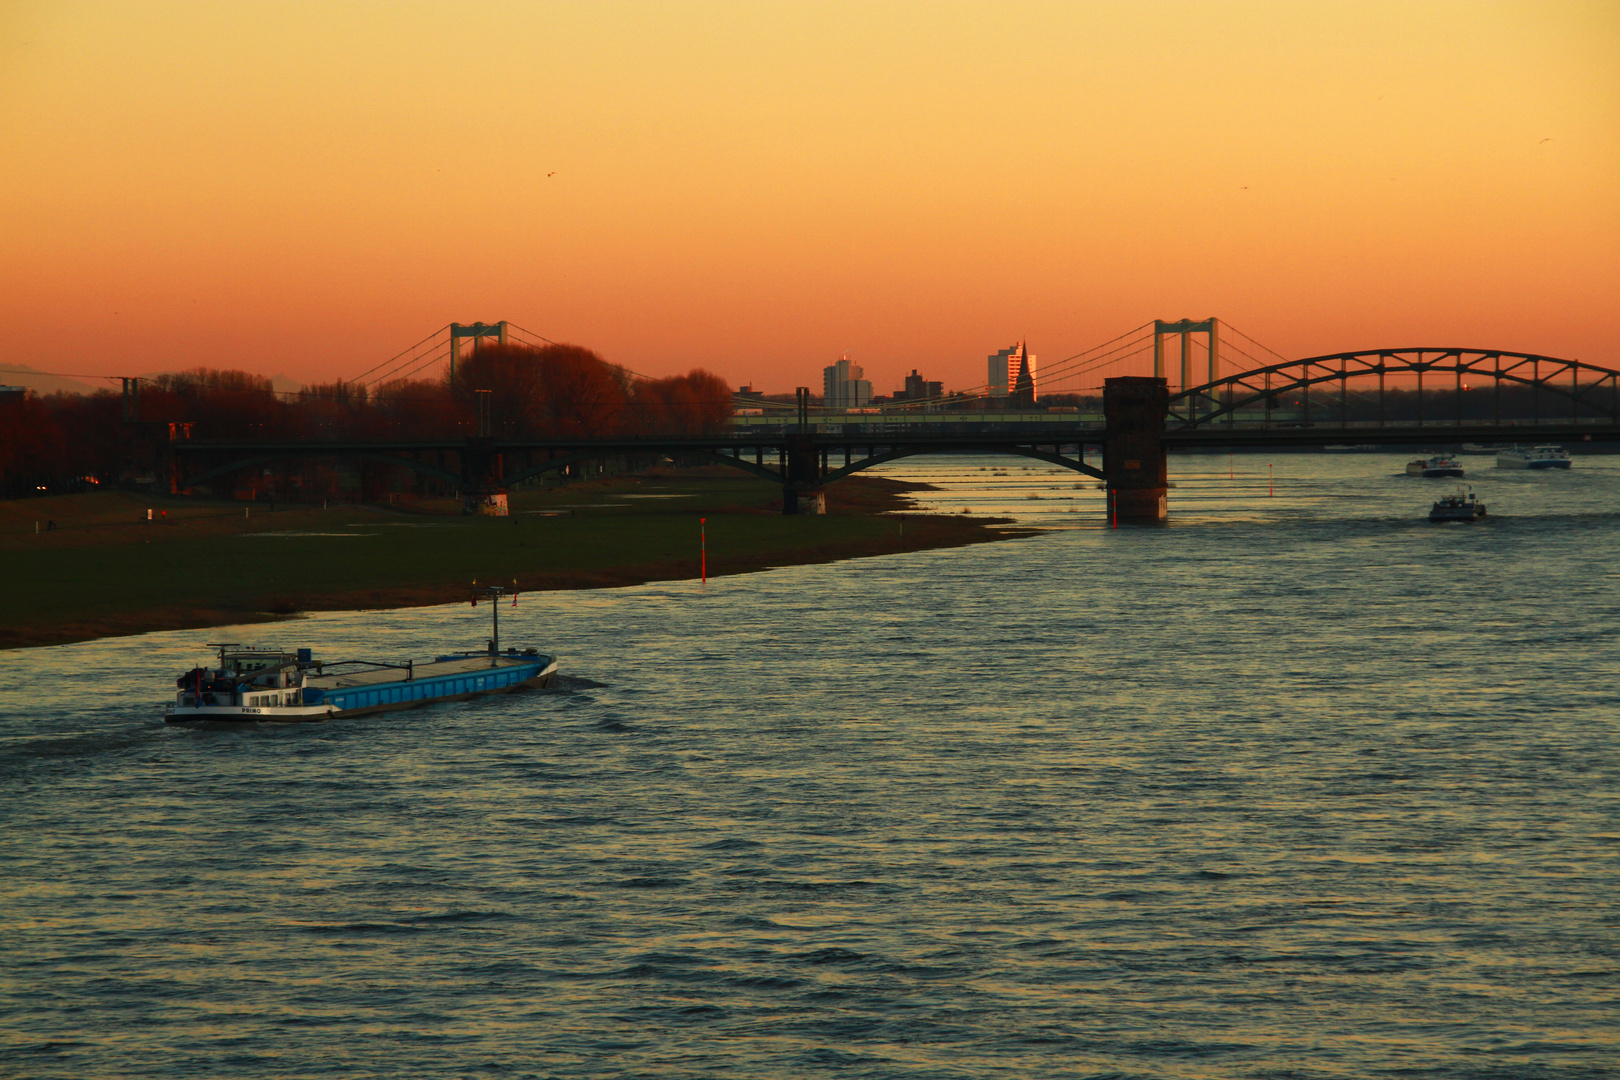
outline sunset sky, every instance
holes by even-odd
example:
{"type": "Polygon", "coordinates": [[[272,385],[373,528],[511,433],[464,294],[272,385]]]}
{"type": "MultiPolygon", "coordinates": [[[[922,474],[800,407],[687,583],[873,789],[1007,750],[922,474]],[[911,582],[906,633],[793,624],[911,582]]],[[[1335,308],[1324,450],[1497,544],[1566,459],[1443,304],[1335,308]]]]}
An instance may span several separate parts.
{"type": "Polygon", "coordinates": [[[883,392],[914,367],[952,387],[984,382],[984,355],[1023,337],[1046,364],[1153,320],[1216,315],[1287,355],[1433,343],[1531,351],[1620,367],[1620,4],[1538,2],[722,3],[7,2],[0,4],[0,192],[0,362],[75,373],[132,374],[209,364],[312,380],[355,375],[448,322],[504,319],[655,376],[701,366],[772,391],[812,384],[845,349],[883,392]]]}

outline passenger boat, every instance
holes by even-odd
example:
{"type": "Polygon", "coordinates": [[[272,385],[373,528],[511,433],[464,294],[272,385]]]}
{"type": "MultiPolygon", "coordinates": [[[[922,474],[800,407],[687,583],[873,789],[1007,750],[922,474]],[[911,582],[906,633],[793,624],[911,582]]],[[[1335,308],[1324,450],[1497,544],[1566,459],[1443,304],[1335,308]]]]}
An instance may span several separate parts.
{"type": "Polygon", "coordinates": [[[1544,445],[1525,448],[1517,445],[1500,449],[1496,457],[1496,464],[1498,468],[1541,470],[1552,469],[1570,469],[1571,461],[1567,452],[1557,445],[1544,445]]]}
{"type": "Polygon", "coordinates": [[[361,660],[324,661],[315,659],[310,649],[285,650],[232,643],[211,643],[219,652],[215,665],[195,668],[176,679],[177,691],[173,707],[164,716],[166,723],[223,722],[323,722],[336,716],[357,716],[552,684],[558,667],[555,658],[532,649],[500,648],[498,616],[501,587],[478,590],[494,607],[494,634],[484,651],[446,654],[426,663],[361,660]]]}
{"type": "Polygon", "coordinates": [[[1429,515],[1429,522],[1472,522],[1486,516],[1486,506],[1478,502],[1475,495],[1471,490],[1465,493],[1459,489],[1457,493],[1443,496],[1434,502],[1429,515]]]}
{"type": "Polygon", "coordinates": [[[1435,477],[1461,477],[1465,474],[1462,466],[1452,456],[1436,454],[1425,458],[1417,459],[1407,463],[1405,471],[1408,476],[1435,477]]]}

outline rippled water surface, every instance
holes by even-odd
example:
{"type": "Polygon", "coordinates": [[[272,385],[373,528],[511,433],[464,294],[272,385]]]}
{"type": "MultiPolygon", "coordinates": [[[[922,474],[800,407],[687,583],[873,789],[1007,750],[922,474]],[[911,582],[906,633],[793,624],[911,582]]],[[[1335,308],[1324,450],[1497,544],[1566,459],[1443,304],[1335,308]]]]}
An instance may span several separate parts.
{"type": "Polygon", "coordinates": [[[506,637],[556,651],[568,677],[559,689],[311,726],[194,731],[160,723],[166,689],[220,637],[404,659],[481,641],[483,607],[326,614],[279,626],[176,633],[0,654],[4,1075],[35,1077],[1595,1077],[1615,1075],[1617,1024],[1616,714],[1620,698],[1620,457],[1582,457],[1569,474],[1496,473],[1485,457],[1466,461],[1494,517],[1476,526],[1429,526],[1421,517],[1447,482],[1403,478],[1399,454],[1301,455],[1263,459],[1176,458],[1172,527],[1104,530],[1094,481],[1015,459],[912,460],[891,474],[937,481],[932,506],[1013,514],[1052,530],[1012,542],[621,590],[528,596],[503,624],[506,637]]]}

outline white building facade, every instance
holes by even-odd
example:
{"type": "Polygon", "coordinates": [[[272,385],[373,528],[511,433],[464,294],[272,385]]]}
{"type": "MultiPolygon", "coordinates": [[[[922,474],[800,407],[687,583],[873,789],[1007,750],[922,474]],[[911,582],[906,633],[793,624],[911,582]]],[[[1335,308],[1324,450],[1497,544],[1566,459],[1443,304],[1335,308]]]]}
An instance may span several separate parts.
{"type": "Polygon", "coordinates": [[[873,396],[872,384],[864,378],[864,369],[845,358],[824,369],[824,382],[823,405],[828,408],[854,408],[869,405],[873,396]]]}
{"type": "Polygon", "coordinates": [[[988,357],[988,393],[991,398],[1008,398],[1023,404],[1033,404],[1036,399],[1036,356],[1028,353],[1025,342],[1019,342],[988,357]]]}

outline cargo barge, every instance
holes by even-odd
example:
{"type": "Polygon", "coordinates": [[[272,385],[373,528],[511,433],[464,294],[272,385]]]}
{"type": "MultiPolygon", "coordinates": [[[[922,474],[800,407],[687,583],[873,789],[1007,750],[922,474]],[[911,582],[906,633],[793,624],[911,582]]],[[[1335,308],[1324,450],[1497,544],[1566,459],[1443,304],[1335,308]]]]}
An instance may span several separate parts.
{"type": "Polygon", "coordinates": [[[498,606],[505,589],[479,589],[494,607],[494,633],[484,651],[443,654],[428,663],[363,660],[324,661],[315,659],[311,649],[285,650],[232,643],[210,643],[218,652],[215,665],[195,668],[176,679],[177,695],[164,720],[171,724],[204,722],[287,723],[323,722],[337,716],[356,716],[551,685],[558,669],[556,659],[537,650],[499,647],[498,606]]]}

